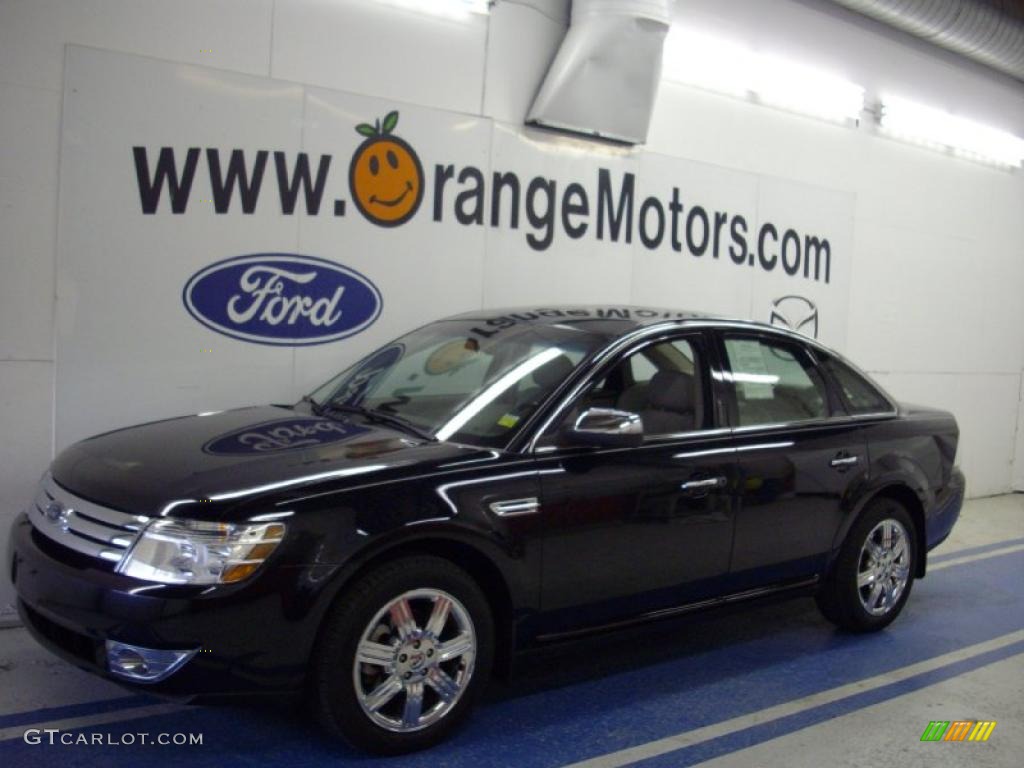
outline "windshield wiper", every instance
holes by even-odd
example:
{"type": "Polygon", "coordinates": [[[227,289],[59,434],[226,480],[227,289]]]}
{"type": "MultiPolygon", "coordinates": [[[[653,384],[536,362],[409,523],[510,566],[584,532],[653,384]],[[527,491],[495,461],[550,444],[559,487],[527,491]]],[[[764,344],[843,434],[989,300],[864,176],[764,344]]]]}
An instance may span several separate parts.
{"type": "Polygon", "coordinates": [[[309,395],[304,395],[300,402],[308,403],[312,412],[319,416],[323,416],[324,406],[309,395]]]}
{"type": "Polygon", "coordinates": [[[329,403],[319,406],[323,411],[329,414],[333,412],[350,413],[361,415],[369,420],[395,427],[426,441],[432,442],[437,441],[435,437],[426,431],[412,424],[402,417],[377,409],[372,409],[361,406],[346,404],[329,403]]]}

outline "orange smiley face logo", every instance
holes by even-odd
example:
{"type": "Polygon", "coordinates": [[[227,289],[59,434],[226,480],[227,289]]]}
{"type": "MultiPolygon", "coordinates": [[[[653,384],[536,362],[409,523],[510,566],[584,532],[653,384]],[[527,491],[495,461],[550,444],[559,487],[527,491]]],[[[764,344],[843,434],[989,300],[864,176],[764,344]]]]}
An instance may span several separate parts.
{"type": "Polygon", "coordinates": [[[356,131],[366,138],[353,155],[349,169],[349,183],[352,196],[361,214],[374,224],[387,227],[399,226],[413,216],[421,203],[423,195],[423,170],[417,154],[408,143],[392,134],[398,120],[398,111],[392,111],[374,125],[363,123],[356,126],[356,131]]]}

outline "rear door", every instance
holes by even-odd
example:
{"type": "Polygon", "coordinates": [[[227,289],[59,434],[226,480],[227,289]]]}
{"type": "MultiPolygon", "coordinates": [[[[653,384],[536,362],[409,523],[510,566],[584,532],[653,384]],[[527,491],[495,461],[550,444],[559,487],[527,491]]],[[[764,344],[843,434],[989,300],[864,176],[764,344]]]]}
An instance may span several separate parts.
{"type": "Polygon", "coordinates": [[[814,577],[823,570],[840,524],[850,511],[857,487],[866,481],[868,462],[862,425],[849,417],[840,399],[828,384],[808,346],[786,335],[763,332],[720,330],[718,335],[726,382],[724,407],[732,425],[738,472],[738,504],[731,571],[732,589],[743,589],[814,577]]]}

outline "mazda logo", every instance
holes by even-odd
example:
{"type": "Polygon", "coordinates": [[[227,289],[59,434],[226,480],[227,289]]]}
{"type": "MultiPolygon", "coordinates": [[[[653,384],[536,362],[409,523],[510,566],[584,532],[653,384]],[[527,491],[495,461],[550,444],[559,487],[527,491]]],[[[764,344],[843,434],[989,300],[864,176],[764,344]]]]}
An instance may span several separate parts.
{"type": "Polygon", "coordinates": [[[771,305],[770,325],[789,329],[813,338],[818,338],[819,326],[819,314],[818,309],[812,301],[804,297],[796,295],[788,295],[774,300],[771,305]]]}

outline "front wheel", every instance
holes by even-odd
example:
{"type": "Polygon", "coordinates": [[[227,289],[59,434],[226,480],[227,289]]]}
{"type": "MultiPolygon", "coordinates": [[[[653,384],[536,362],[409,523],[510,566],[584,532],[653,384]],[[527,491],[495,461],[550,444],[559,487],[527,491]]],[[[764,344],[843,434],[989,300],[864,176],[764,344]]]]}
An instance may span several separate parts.
{"type": "Polygon", "coordinates": [[[817,597],[817,603],[825,617],[841,628],[857,632],[877,631],[891,623],[903,609],[912,588],[917,557],[913,523],[908,512],[898,501],[882,497],[869,503],[849,533],[837,560],[833,572],[823,585],[817,597]]]}
{"type": "Polygon", "coordinates": [[[364,576],[340,597],[337,608],[327,620],[312,663],[313,704],[325,728],[360,748],[380,754],[397,754],[423,749],[442,740],[465,719],[487,680],[493,657],[493,625],[487,600],[471,577],[448,561],[424,555],[393,561],[364,576]]]}

